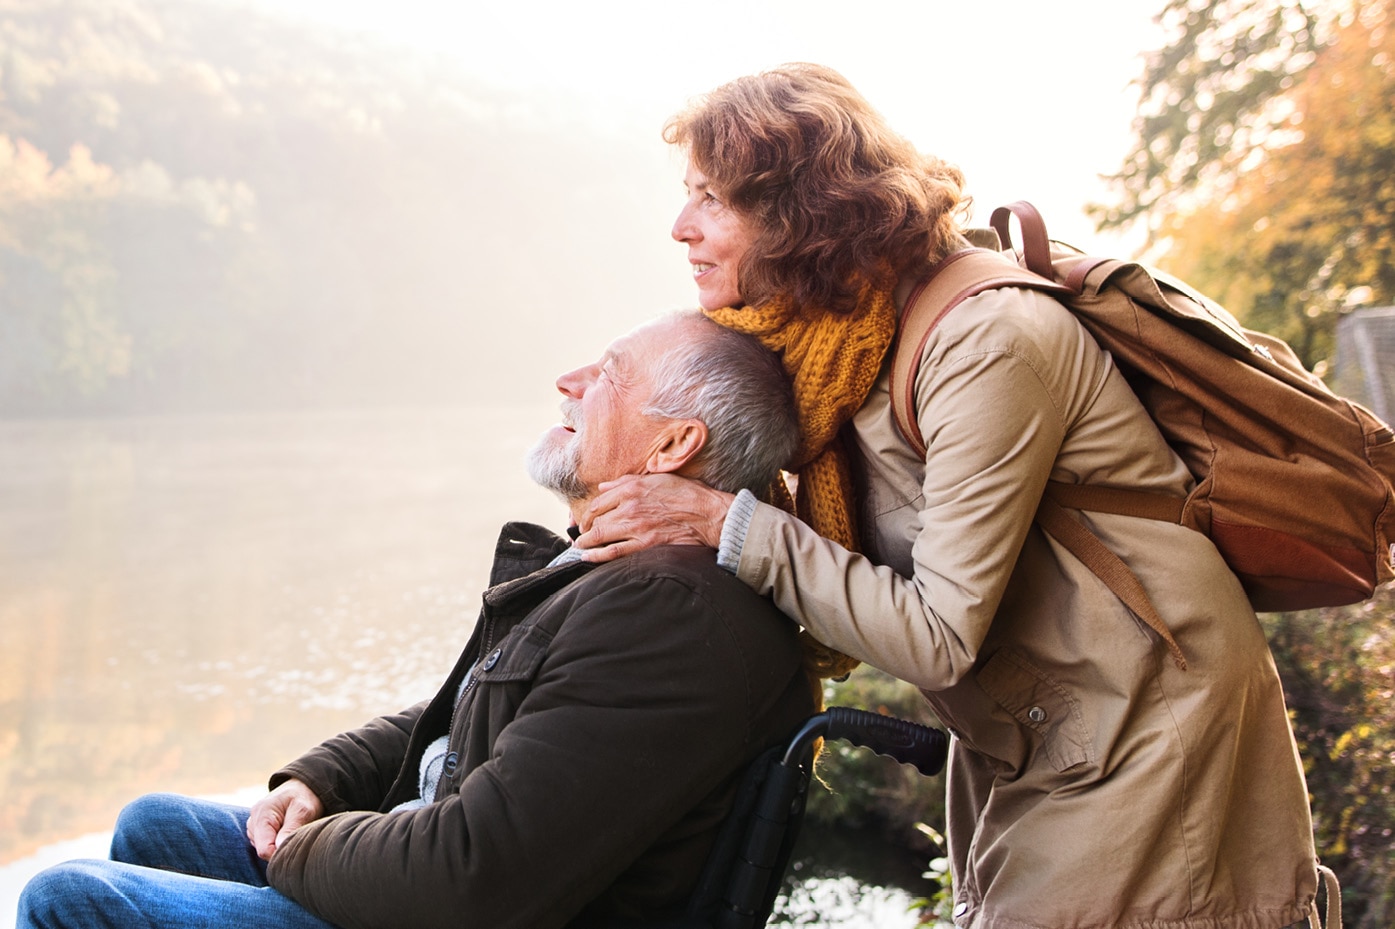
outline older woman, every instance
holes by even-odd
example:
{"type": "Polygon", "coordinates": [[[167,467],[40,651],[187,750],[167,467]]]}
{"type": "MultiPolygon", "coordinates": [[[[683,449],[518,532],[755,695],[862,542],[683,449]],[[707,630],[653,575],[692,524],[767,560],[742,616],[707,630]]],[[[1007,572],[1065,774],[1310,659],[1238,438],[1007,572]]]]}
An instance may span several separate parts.
{"type": "Polygon", "coordinates": [[[1188,662],[1183,670],[1159,635],[1144,625],[1086,568],[1033,523],[1047,479],[1185,494],[1192,480],[1108,357],[1065,308],[1041,293],[1001,288],[972,297],[939,322],[925,346],[913,406],[929,452],[918,458],[892,424],[887,364],[899,312],[915,284],[939,259],[964,246],[955,225],[963,201],[961,173],[896,136],[846,80],[826,67],[794,65],[727,83],[670,121],[665,137],[688,154],[687,198],[672,231],[687,250],[702,307],[723,325],[755,334],[783,359],[795,382],[805,440],[796,457],[798,517],[746,494],[726,495],[690,481],[646,476],[613,484],[582,518],[580,543],[598,561],[656,543],[697,541],[719,549],[718,559],[832,649],[826,671],[837,673],[841,652],[916,684],[955,736],[949,775],[948,830],[958,926],[989,928],[1277,929],[1304,921],[1313,910],[1317,879],[1306,790],[1272,657],[1242,588],[1205,536],[1172,524],[1109,514],[1075,513],[1138,576],[1188,662]]]}

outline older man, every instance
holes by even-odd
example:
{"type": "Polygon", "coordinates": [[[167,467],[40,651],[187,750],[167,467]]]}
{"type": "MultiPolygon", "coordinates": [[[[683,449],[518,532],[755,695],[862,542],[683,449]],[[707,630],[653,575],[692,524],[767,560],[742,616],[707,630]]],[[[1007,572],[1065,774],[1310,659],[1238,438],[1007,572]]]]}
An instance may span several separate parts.
{"type": "MultiPolygon", "coordinates": [[[[576,558],[568,542],[539,527],[514,522],[504,527],[474,634],[436,698],[329,740],[271,776],[271,793],[249,811],[165,795],[143,798],[122,811],[110,860],[62,864],[37,876],[21,897],[18,929],[33,927],[307,927],[544,927],[664,916],[679,911],[693,887],[746,762],[788,732],[813,708],[793,625],[717,564],[710,549],[676,546],[647,551],[598,567],[576,558]]],[[[563,416],[529,455],[529,472],[580,512],[600,484],[630,474],[673,472],[693,476],[728,491],[765,486],[794,446],[796,432],[783,373],[763,348],[694,314],[680,314],[649,324],[614,342],[599,361],[558,378],[563,416]]]]}

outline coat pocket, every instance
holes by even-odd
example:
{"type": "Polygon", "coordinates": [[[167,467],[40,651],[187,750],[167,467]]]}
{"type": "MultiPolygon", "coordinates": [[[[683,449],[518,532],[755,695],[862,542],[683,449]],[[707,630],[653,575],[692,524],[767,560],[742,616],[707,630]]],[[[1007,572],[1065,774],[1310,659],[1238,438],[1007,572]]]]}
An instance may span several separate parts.
{"type": "Polygon", "coordinates": [[[1016,649],[1002,648],[992,656],[977,675],[978,683],[985,693],[1040,739],[1042,749],[1053,766],[1061,773],[1077,765],[1094,762],[1093,745],[1078,702],[1068,690],[1032,663],[1016,649]]]}
{"type": "Polygon", "coordinates": [[[513,630],[492,652],[481,657],[473,674],[480,684],[531,681],[537,674],[552,641],[552,634],[535,625],[513,630]]]}

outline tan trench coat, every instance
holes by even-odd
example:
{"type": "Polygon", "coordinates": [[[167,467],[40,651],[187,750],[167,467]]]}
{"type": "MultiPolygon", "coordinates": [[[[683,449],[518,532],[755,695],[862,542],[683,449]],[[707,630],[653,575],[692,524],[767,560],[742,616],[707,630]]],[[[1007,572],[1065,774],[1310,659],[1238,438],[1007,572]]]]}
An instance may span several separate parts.
{"type": "Polygon", "coordinates": [[[1090,572],[1033,524],[1034,513],[1047,478],[1184,493],[1191,481],[1107,356],[1063,307],[1043,294],[997,289],[971,298],[940,322],[925,349],[915,409],[930,450],[925,462],[917,459],[892,425],[885,372],[853,423],[867,558],[849,554],[774,508],[760,505],[747,533],[737,573],[829,644],[918,685],[955,738],[948,779],[948,830],[958,926],[968,929],[1222,929],[1278,929],[1302,920],[1311,908],[1317,880],[1306,788],[1287,719],[1279,679],[1260,627],[1237,581],[1205,536],[1174,525],[1128,517],[1075,513],[1137,573],[1190,664],[1180,671],[1157,635],[1135,618],[1090,572]]]}

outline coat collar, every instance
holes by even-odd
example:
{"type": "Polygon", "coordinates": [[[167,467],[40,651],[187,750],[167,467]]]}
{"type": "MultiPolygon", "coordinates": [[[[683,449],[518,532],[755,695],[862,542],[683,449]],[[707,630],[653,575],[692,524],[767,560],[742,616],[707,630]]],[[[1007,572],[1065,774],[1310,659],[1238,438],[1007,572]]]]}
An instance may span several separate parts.
{"type": "Polygon", "coordinates": [[[516,521],[505,524],[498,538],[490,578],[490,588],[483,594],[486,605],[496,609],[517,607],[519,600],[539,601],[595,567],[592,563],[576,561],[548,568],[550,562],[570,546],[570,541],[543,527],[529,523],[516,521]]]}

